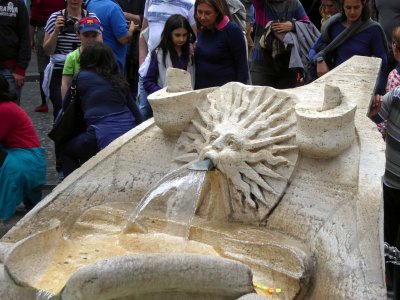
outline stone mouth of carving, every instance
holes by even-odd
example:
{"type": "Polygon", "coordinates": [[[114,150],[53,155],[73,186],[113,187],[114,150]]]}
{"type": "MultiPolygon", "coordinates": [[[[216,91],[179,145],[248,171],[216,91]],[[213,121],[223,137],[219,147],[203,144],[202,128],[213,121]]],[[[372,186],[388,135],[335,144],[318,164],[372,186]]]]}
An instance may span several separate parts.
{"type": "Polygon", "coordinates": [[[193,163],[188,166],[188,169],[196,171],[209,171],[214,169],[215,167],[212,160],[209,158],[205,158],[205,159],[197,161],[193,163]]]}

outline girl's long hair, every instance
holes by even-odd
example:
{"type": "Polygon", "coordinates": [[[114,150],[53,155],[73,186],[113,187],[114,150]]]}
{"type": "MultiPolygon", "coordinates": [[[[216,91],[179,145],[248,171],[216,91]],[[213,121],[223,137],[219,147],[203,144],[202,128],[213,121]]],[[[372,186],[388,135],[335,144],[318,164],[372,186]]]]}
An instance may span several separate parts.
{"type": "Polygon", "coordinates": [[[9,91],[9,84],[4,75],[0,74],[0,102],[4,102],[9,101],[15,102],[16,100],[16,95],[14,94],[9,91]]]}
{"type": "Polygon", "coordinates": [[[194,43],[196,39],[194,32],[187,19],[181,15],[175,14],[169,17],[166,22],[163,30],[161,35],[161,39],[159,44],[153,52],[152,55],[155,55],[156,49],[161,49],[163,52],[163,63],[166,68],[166,58],[168,53],[169,53],[173,65],[176,65],[178,58],[178,54],[175,49],[175,46],[173,42],[172,32],[176,29],[182,28],[186,29],[188,34],[186,43],[182,47],[182,55],[185,61],[185,65],[187,65],[189,61],[190,51],[190,43],[194,43]]]}
{"type": "Polygon", "coordinates": [[[84,49],[80,56],[80,64],[81,70],[85,70],[92,71],[100,75],[110,82],[111,85],[116,89],[121,91],[126,94],[129,92],[129,85],[122,74],[120,72],[114,53],[108,45],[99,42],[95,42],[84,49]]]}

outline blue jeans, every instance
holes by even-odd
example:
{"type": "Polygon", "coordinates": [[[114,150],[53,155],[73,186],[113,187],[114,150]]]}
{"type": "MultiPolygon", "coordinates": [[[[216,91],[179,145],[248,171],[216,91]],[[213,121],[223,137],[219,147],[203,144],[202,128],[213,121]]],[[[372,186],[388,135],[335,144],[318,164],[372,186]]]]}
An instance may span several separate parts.
{"type": "Polygon", "coordinates": [[[139,110],[142,116],[142,121],[144,121],[152,117],[153,117],[153,112],[147,98],[148,94],[144,88],[143,83],[144,79],[139,74],[139,88],[138,86],[139,91],[138,98],[138,102],[139,110]]]}
{"type": "Polygon", "coordinates": [[[9,92],[11,93],[15,93],[17,97],[17,104],[20,104],[21,90],[21,88],[16,88],[15,84],[15,80],[12,74],[12,69],[0,68],[0,74],[2,74],[5,78],[7,81],[9,85],[9,92]]]}

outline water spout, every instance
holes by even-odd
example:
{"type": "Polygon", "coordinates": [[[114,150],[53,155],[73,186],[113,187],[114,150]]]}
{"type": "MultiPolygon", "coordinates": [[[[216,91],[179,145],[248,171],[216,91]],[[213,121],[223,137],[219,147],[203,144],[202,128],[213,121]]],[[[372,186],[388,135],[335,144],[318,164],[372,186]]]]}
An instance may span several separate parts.
{"type": "Polygon", "coordinates": [[[194,162],[194,163],[188,166],[188,169],[196,171],[209,171],[214,169],[215,167],[211,159],[205,159],[203,160],[194,162]]]}

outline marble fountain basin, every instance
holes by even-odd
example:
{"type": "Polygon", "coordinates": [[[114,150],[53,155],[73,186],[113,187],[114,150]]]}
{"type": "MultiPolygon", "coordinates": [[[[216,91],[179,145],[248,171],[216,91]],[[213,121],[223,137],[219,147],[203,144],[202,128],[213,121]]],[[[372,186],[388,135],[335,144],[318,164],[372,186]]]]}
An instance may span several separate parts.
{"type": "MultiPolygon", "coordinates": [[[[185,90],[190,84],[176,77],[177,87],[159,91],[149,100],[156,111],[155,118],[145,122],[112,143],[68,177],[4,236],[0,242],[0,299],[218,299],[265,299],[261,294],[273,299],[335,299],[386,299],[383,251],[381,177],[384,171],[384,143],[367,115],[380,65],[378,58],[354,57],[309,85],[285,91],[231,83],[216,89],[192,92],[185,90]],[[194,197],[184,197],[173,200],[167,199],[150,206],[132,219],[132,213],[152,186],[193,159],[211,159],[216,169],[207,171],[198,202],[189,202],[193,214],[178,213],[182,218],[171,218],[168,209],[182,206],[194,197]],[[265,287],[280,288],[281,294],[265,294],[265,287]]],[[[182,188],[173,189],[180,194],[182,188]]]]}
{"type": "MultiPolygon", "coordinates": [[[[28,289],[34,289],[39,298],[48,299],[117,299],[130,296],[139,299],[180,299],[235,299],[246,294],[255,292],[253,283],[266,287],[278,287],[282,289],[286,299],[292,299],[304,292],[309,280],[311,265],[310,257],[304,246],[275,232],[269,232],[254,226],[245,226],[238,224],[209,222],[195,216],[187,237],[183,237],[187,232],[187,224],[172,222],[160,215],[158,219],[154,214],[140,218],[140,225],[131,227],[130,232],[124,232],[126,211],[110,206],[99,206],[85,212],[66,236],[57,221],[50,229],[31,236],[18,243],[9,254],[5,262],[6,274],[17,286],[28,289]],[[164,232],[174,232],[174,236],[164,232]]],[[[268,294],[266,290],[256,289],[259,294],[268,294]]]]}

